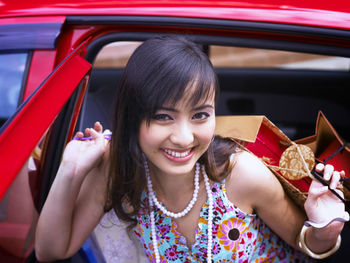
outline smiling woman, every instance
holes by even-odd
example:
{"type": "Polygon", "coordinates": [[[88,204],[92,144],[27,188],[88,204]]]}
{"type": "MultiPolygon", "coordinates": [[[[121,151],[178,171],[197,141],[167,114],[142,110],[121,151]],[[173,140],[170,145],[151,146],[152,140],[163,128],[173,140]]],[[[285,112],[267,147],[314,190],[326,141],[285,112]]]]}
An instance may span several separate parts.
{"type": "MultiPolygon", "coordinates": [[[[291,246],[297,247],[292,237],[297,236],[306,215],[302,206],[301,217],[298,211],[294,213],[293,205],[285,204],[284,193],[256,159],[249,159],[249,155],[229,138],[209,139],[212,127],[204,128],[214,115],[265,115],[293,141],[315,134],[315,120],[321,110],[339,134],[337,144],[350,139],[350,112],[347,94],[350,81],[350,10],[341,1],[271,1],[271,0],[179,1],[0,1],[0,261],[36,263],[35,251],[41,259],[69,258],[71,262],[79,262],[80,252],[84,252],[96,236],[103,250],[105,259],[109,263],[125,259],[124,262],[136,262],[140,255],[146,255],[134,231],[149,237],[148,255],[155,259],[150,217],[153,212],[160,259],[173,261],[181,255],[190,255],[188,260],[204,261],[211,256],[213,260],[220,260],[218,253],[228,252],[238,261],[250,255],[289,255],[285,251],[294,251],[291,246]],[[117,218],[113,209],[105,212],[112,204],[106,203],[108,185],[108,161],[111,156],[110,143],[105,148],[101,134],[103,129],[97,121],[110,130],[115,119],[113,107],[117,89],[130,55],[147,40],[161,35],[178,35],[192,40],[212,62],[220,87],[220,99],[215,98],[215,113],[210,108],[197,108],[211,103],[212,90],[198,96],[191,92],[202,85],[196,85],[195,79],[206,79],[206,71],[203,76],[190,76],[193,86],[179,77],[191,72],[189,65],[174,64],[173,76],[159,81],[152,92],[147,87],[161,76],[161,64],[153,76],[157,78],[146,80],[136,67],[130,83],[140,84],[138,97],[147,93],[145,101],[161,98],[151,112],[140,112],[149,118],[140,120],[138,126],[131,116],[118,115],[133,124],[122,136],[134,136],[137,143],[124,146],[128,150],[119,154],[131,155],[130,169],[141,171],[136,179],[128,174],[124,181],[126,194],[115,198],[124,198],[119,209],[130,215],[132,222],[117,218]],[[147,154],[145,164],[138,141],[141,123],[147,131],[156,127],[164,131],[162,138],[149,133],[154,141],[150,147],[155,150],[147,154]],[[269,229],[278,234],[269,236],[276,243],[280,244],[278,236],[291,245],[277,248],[259,242],[261,236],[246,226],[261,223],[259,230],[269,229]],[[41,222],[54,222],[44,233],[39,223],[37,251],[32,248],[37,216],[42,211],[41,222]],[[205,144],[209,144],[207,152],[195,161],[205,144]],[[148,189],[145,165],[148,169],[152,187],[148,189]],[[275,210],[291,212],[284,219],[275,210]],[[140,249],[136,257],[132,245],[137,244],[140,249]],[[73,214],[73,223],[62,226],[73,214]],[[159,156],[158,160],[147,159],[147,155],[159,156]],[[59,249],[50,254],[44,247],[59,249]],[[95,162],[96,156],[104,152],[104,157],[95,162]],[[164,134],[175,133],[164,142],[164,134]],[[206,155],[215,157],[206,164],[206,155]],[[85,163],[75,171],[73,165],[85,163]],[[129,183],[141,185],[135,190],[129,183]],[[210,242],[210,224],[214,226],[210,242]],[[54,229],[59,232],[50,237],[50,232],[54,229]],[[128,201],[141,207],[128,206],[128,201]],[[174,93],[165,93],[172,86],[174,93]],[[285,225],[293,225],[295,228],[282,228],[285,225]],[[256,249],[252,252],[243,243],[256,249]],[[180,216],[175,218],[164,210],[180,216]],[[147,201],[152,196],[153,207],[147,201]],[[274,204],[274,207],[264,207],[264,204],[274,204]],[[137,221],[135,228],[127,226],[137,221]],[[130,234],[135,241],[125,239],[130,234]],[[210,184],[204,182],[206,173],[210,184]],[[128,200],[127,196],[134,196],[135,200],[128,200]],[[184,164],[191,163],[192,170],[184,164]],[[275,196],[263,189],[270,189],[275,196]]],[[[324,247],[312,241],[315,233],[322,233],[310,227],[301,235],[311,252],[321,253],[336,244],[336,237],[320,241],[324,247]]],[[[349,251],[349,228],[342,232],[342,246],[327,262],[347,262],[349,251]]],[[[319,129],[315,137],[318,146],[314,153],[320,159],[338,145],[330,145],[319,129]]],[[[154,59],[164,51],[160,48],[140,64],[140,68],[155,68],[154,59]]],[[[327,210],[325,214],[337,216],[342,210],[327,210]]],[[[138,103],[129,104],[130,112],[137,109],[138,103]]],[[[326,228],[335,235],[334,224],[326,228]]],[[[126,100],[122,93],[117,99],[126,100]]],[[[314,213],[308,214],[315,221],[314,213]]]]}
{"type": "MultiPolygon", "coordinates": [[[[156,169],[173,173],[183,173],[187,174],[191,172],[196,161],[205,151],[213,136],[215,121],[215,101],[217,97],[218,87],[216,76],[207,57],[196,45],[184,38],[180,41],[164,38],[155,38],[146,42],[135,50],[129,61],[121,81],[121,86],[117,91],[116,97],[124,100],[117,100],[115,111],[116,121],[113,130],[114,144],[112,138],[111,153],[112,159],[120,159],[125,161],[120,164],[126,167],[124,171],[115,169],[113,173],[118,175],[111,191],[113,198],[121,200],[129,190],[119,186],[124,185],[123,180],[127,179],[129,174],[136,174],[144,182],[143,171],[138,171],[134,163],[142,163],[142,158],[140,150],[144,152],[150,160],[152,169],[152,163],[160,164],[156,169]],[[182,152],[190,151],[186,158],[175,158],[164,150],[182,152]],[[208,115],[210,116],[202,120],[196,118],[208,115]],[[165,41],[168,45],[161,45],[165,41]],[[179,161],[185,159],[184,163],[179,161]]],[[[143,190],[143,185],[136,184],[131,187],[136,193],[143,190]]],[[[137,200],[133,206],[138,208],[140,199],[128,195],[128,200],[137,200]]],[[[117,210],[117,216],[125,218],[124,211],[117,210]]]]}
{"type": "MultiPolygon", "coordinates": [[[[98,121],[93,127],[77,133],[75,139],[67,145],[58,172],[40,216],[36,234],[36,252],[39,260],[50,260],[70,256],[79,248],[106,212],[115,212],[118,219],[127,223],[130,236],[138,239],[144,250],[145,255],[153,262],[169,261],[186,262],[221,262],[225,260],[269,261],[276,258],[293,262],[311,262],[310,256],[316,258],[324,258],[338,249],[340,244],[340,233],[347,218],[343,203],[338,202],[317,182],[312,182],[305,208],[306,214],[296,206],[286,194],[274,174],[257,158],[243,149],[234,140],[214,136],[216,103],[218,95],[218,81],[213,67],[207,56],[198,45],[182,36],[166,35],[148,39],[134,51],[127,64],[117,91],[112,133],[110,143],[105,136],[111,132],[104,129],[98,121]],[[313,225],[324,222],[325,227],[306,229],[302,225],[307,217],[313,225]],[[331,218],[324,215],[331,206],[331,218]],[[90,140],[83,140],[83,136],[91,136],[90,140]]],[[[335,188],[344,172],[339,173],[330,165],[315,168],[332,181],[331,186],[335,188]]]]}

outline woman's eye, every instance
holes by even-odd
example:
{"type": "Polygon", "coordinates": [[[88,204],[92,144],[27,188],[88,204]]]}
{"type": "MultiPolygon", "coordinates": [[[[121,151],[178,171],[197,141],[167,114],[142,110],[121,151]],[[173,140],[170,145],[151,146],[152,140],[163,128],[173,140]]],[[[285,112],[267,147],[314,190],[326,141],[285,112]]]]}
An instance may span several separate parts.
{"type": "Polygon", "coordinates": [[[167,114],[156,114],[153,118],[154,120],[161,121],[165,121],[172,120],[172,118],[167,114]]]}
{"type": "Polygon", "coordinates": [[[196,113],[195,116],[194,114],[192,118],[196,120],[202,120],[207,119],[210,115],[209,113],[205,112],[198,112],[200,113],[196,113]]]}

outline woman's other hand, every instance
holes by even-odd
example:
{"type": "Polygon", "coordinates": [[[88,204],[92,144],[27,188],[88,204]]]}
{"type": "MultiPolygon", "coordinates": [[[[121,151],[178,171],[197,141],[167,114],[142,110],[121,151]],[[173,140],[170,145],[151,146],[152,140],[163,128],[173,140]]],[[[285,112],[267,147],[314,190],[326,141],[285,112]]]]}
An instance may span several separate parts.
{"type": "MultiPolygon", "coordinates": [[[[305,210],[307,214],[309,221],[314,223],[321,224],[326,223],[330,221],[334,218],[342,218],[346,215],[344,203],[331,192],[328,187],[323,185],[319,182],[315,180],[313,180],[310,186],[308,197],[305,203],[305,210]]],[[[315,168],[317,172],[323,173],[323,177],[325,180],[330,182],[330,188],[335,191],[341,196],[343,197],[343,192],[336,188],[341,185],[340,179],[346,175],[344,171],[339,172],[334,170],[334,166],[326,164],[318,163],[315,168]]]]}
{"type": "Polygon", "coordinates": [[[102,125],[98,122],[96,122],[93,128],[87,128],[84,133],[80,132],[77,132],[73,140],[68,143],[65,150],[63,155],[62,164],[68,166],[74,170],[73,174],[86,174],[92,169],[98,166],[101,162],[103,156],[107,148],[108,140],[103,136],[111,132],[108,130],[103,131],[102,125]],[[84,137],[92,137],[88,140],[78,140],[84,137]]]}

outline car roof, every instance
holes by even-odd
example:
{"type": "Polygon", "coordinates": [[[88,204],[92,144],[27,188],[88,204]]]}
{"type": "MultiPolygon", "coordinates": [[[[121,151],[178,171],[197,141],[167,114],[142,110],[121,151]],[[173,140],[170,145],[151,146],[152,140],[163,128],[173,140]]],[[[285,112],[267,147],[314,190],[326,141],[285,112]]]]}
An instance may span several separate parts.
{"type": "Polygon", "coordinates": [[[350,2],[347,0],[335,0],[331,1],[325,0],[257,0],[235,1],[230,0],[212,1],[188,0],[178,1],[166,0],[162,1],[156,0],[149,1],[131,0],[107,0],[103,1],[91,0],[30,0],[24,1],[4,0],[0,0],[0,18],[8,18],[34,16],[79,16],[92,15],[96,16],[105,15],[146,16],[161,16],[201,18],[223,19],[262,22],[269,22],[323,27],[327,28],[350,29],[350,2]]]}

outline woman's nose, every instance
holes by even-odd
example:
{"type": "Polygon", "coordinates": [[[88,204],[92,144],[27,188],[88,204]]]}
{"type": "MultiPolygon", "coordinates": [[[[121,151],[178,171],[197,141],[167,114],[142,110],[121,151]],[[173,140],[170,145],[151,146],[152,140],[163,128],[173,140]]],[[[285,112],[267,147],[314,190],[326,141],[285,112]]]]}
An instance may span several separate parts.
{"type": "Polygon", "coordinates": [[[181,123],[173,130],[170,138],[171,142],[177,145],[184,147],[191,145],[193,143],[194,139],[193,131],[192,130],[191,125],[186,122],[182,122],[184,123],[181,123]]]}

